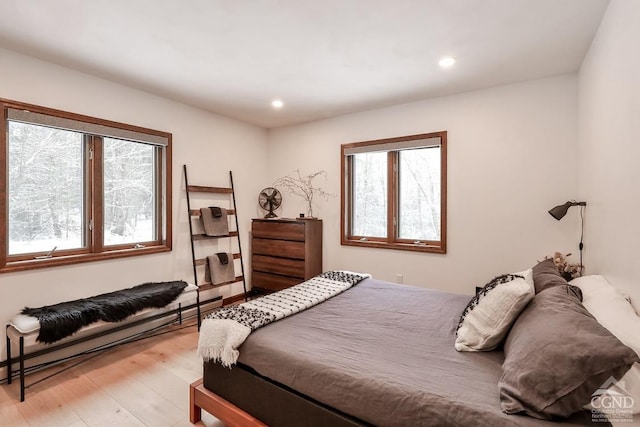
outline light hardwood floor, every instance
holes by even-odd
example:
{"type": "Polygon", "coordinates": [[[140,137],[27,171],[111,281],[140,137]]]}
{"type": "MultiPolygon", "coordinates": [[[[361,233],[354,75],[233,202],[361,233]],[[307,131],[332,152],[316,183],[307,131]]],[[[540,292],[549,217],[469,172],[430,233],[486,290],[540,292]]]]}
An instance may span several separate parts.
{"type": "MultiPolygon", "coordinates": [[[[166,334],[117,347],[28,389],[25,402],[20,403],[18,383],[0,385],[0,426],[155,426],[193,426],[189,421],[189,384],[202,376],[202,361],[196,353],[198,335],[195,325],[185,329],[174,330],[166,334]]],[[[210,427],[224,427],[223,423],[203,411],[203,420],[195,425],[210,427]]],[[[29,383],[46,375],[49,369],[26,377],[29,383]]]]}

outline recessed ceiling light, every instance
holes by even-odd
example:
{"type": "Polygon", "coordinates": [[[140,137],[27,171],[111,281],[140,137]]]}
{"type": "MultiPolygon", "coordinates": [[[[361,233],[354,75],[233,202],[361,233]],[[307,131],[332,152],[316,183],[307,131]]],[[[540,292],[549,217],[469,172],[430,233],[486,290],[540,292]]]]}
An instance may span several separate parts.
{"type": "Polygon", "coordinates": [[[439,61],[439,65],[444,68],[448,68],[454,65],[456,61],[457,60],[453,57],[444,57],[439,61]]]}
{"type": "Polygon", "coordinates": [[[282,108],[284,104],[283,101],[282,101],[278,99],[276,99],[271,102],[272,107],[273,107],[277,109],[282,108]]]}

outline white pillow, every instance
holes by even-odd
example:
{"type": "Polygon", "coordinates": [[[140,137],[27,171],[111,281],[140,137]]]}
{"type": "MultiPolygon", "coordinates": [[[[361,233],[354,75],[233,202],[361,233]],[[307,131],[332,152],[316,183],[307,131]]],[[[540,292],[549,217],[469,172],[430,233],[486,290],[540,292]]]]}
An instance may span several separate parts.
{"type": "Polygon", "coordinates": [[[531,269],[525,271],[496,277],[474,296],[462,313],[458,327],[455,347],[456,351],[486,351],[493,350],[502,343],[513,323],[534,296],[533,274],[531,269]]]}
{"type": "MultiPolygon", "coordinates": [[[[583,295],[583,305],[598,321],[624,344],[631,348],[640,356],[640,318],[636,313],[633,307],[621,292],[616,289],[605,277],[598,275],[578,277],[569,283],[580,288],[583,295]]],[[[636,363],[618,383],[609,389],[625,395],[631,395],[634,400],[633,414],[640,413],[640,363],[636,363]]]]}

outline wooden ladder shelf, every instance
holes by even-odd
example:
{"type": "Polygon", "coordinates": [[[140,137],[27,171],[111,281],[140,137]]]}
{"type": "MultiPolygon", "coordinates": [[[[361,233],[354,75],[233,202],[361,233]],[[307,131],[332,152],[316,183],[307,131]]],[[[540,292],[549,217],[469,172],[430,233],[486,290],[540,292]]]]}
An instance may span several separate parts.
{"type": "Polygon", "coordinates": [[[194,279],[194,283],[198,288],[197,302],[198,320],[198,327],[200,327],[201,321],[200,299],[199,292],[202,291],[227,286],[235,283],[242,282],[245,302],[247,299],[247,291],[239,229],[237,211],[232,171],[229,171],[230,187],[218,187],[210,186],[190,185],[188,179],[187,166],[183,165],[184,176],[186,189],[187,210],[189,226],[194,279]],[[196,251],[195,242],[199,241],[220,239],[223,238],[236,238],[238,251],[232,253],[234,260],[239,259],[240,263],[241,274],[231,281],[213,284],[213,283],[199,280],[198,275],[198,267],[204,266],[206,268],[207,261],[205,257],[200,259],[196,255],[196,251]],[[205,193],[226,195],[231,195],[232,201],[233,209],[227,209],[227,215],[233,215],[235,219],[235,231],[230,231],[228,234],[219,236],[211,236],[201,233],[195,233],[193,222],[201,217],[201,213],[200,209],[192,209],[190,193],[205,193]]]}

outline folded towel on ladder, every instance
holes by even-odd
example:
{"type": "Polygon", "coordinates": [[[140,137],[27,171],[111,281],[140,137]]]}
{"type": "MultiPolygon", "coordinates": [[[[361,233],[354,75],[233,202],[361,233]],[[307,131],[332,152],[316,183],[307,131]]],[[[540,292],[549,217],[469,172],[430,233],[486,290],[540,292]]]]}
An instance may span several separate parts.
{"type": "Polygon", "coordinates": [[[205,270],[205,280],[215,285],[227,282],[231,282],[235,280],[235,271],[233,259],[233,255],[230,253],[219,253],[207,257],[207,267],[205,270]],[[223,263],[225,256],[227,262],[223,263]]]}
{"type": "Polygon", "coordinates": [[[208,236],[223,236],[229,234],[229,229],[227,217],[227,210],[223,208],[214,207],[200,208],[202,221],[205,233],[208,236]]]}

